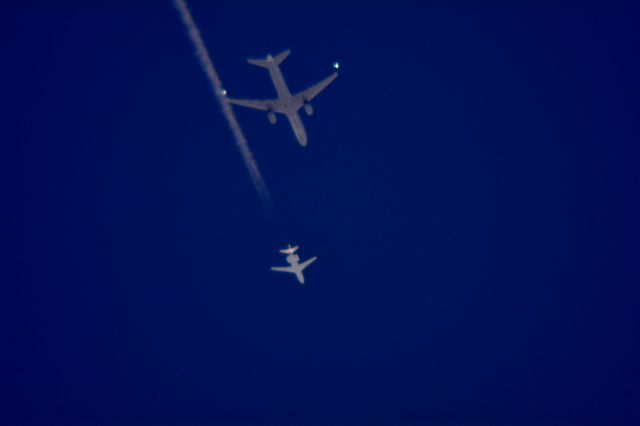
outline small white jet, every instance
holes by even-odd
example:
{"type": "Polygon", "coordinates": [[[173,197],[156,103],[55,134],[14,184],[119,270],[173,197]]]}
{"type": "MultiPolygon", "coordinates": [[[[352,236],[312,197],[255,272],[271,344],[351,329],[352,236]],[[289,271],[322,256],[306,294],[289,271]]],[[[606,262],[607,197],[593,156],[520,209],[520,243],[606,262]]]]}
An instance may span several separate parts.
{"type": "MultiPolygon", "coordinates": [[[[309,88],[294,95],[291,94],[286,84],[282,73],[279,66],[290,53],[289,49],[273,57],[270,53],[265,59],[248,59],[248,63],[261,67],[267,68],[277,93],[278,98],[265,100],[228,99],[231,104],[267,111],[267,115],[271,124],[275,124],[277,120],[275,113],[283,114],[287,116],[294,133],[300,145],[307,146],[307,137],[304,125],[298,112],[300,108],[304,107],[305,111],[309,116],[313,114],[313,108],[310,101],[329,85],[339,74],[335,72],[324,80],[309,88]]],[[[335,63],[333,68],[338,69],[338,63],[335,63]]]]}
{"type": "Polygon", "coordinates": [[[299,256],[295,254],[299,247],[298,246],[292,247],[289,244],[288,248],[280,250],[280,253],[287,254],[286,260],[290,266],[284,267],[271,267],[271,270],[275,271],[292,273],[295,274],[298,280],[302,284],[304,284],[304,277],[302,273],[303,270],[317,259],[317,257],[313,257],[303,263],[299,263],[299,256]]]}

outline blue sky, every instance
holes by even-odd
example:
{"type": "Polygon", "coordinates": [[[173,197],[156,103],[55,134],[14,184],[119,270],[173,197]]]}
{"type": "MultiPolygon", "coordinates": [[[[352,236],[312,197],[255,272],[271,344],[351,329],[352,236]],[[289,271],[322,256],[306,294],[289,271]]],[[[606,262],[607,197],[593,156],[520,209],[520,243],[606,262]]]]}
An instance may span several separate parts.
{"type": "Polygon", "coordinates": [[[270,125],[264,112],[234,109],[273,197],[276,213],[270,216],[262,206],[172,2],[27,2],[6,4],[0,22],[3,57],[1,100],[5,117],[0,138],[0,423],[52,424],[189,423],[395,423],[399,422],[484,423],[637,423],[640,419],[638,218],[640,214],[638,95],[638,6],[631,2],[389,2],[363,6],[355,3],[221,2],[190,1],[190,7],[225,87],[233,96],[265,98],[275,94],[266,71],[246,64],[246,58],[293,50],[281,67],[292,91],[303,89],[330,74],[335,61],[341,62],[340,77],[314,101],[314,116],[304,118],[310,145],[301,149],[285,121],[270,125]],[[306,272],[307,285],[299,287],[293,277],[268,271],[285,259],[276,251],[289,243],[300,245],[301,258],[320,257],[306,272]]]}

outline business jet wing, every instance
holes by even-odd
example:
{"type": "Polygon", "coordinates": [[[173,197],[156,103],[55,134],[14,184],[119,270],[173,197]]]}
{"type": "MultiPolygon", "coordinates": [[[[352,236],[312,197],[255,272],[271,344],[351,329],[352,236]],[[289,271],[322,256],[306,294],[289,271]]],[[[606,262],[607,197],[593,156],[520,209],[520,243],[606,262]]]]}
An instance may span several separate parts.
{"type": "Polygon", "coordinates": [[[311,101],[315,97],[322,91],[332,82],[337,78],[338,74],[337,71],[325,79],[313,86],[303,91],[298,94],[306,101],[311,101]]]}
{"type": "Polygon", "coordinates": [[[264,111],[269,111],[273,110],[273,106],[275,102],[274,100],[258,100],[240,99],[236,99],[228,98],[228,101],[232,104],[242,106],[259,110],[264,111]]]}
{"type": "Polygon", "coordinates": [[[271,267],[271,270],[276,271],[283,272],[296,273],[296,269],[295,269],[291,267],[271,267]]]}
{"type": "Polygon", "coordinates": [[[300,271],[302,271],[303,270],[312,263],[316,260],[317,260],[317,257],[313,257],[306,261],[300,264],[299,263],[300,271]]]}

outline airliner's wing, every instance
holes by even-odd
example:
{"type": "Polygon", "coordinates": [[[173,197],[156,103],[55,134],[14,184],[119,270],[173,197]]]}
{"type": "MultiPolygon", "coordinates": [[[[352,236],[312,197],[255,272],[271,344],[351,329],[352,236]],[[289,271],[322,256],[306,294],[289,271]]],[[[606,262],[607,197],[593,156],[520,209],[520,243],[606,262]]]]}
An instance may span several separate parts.
{"type": "Polygon", "coordinates": [[[310,101],[328,86],[332,82],[337,78],[338,74],[337,72],[331,75],[322,81],[311,87],[299,93],[305,101],[310,101]]]}
{"type": "Polygon", "coordinates": [[[228,98],[228,101],[232,104],[246,107],[264,111],[268,111],[273,110],[273,106],[274,102],[273,100],[258,100],[240,99],[236,99],[228,98]]]}
{"type": "Polygon", "coordinates": [[[299,265],[300,267],[300,271],[304,270],[304,269],[316,260],[317,260],[317,257],[314,257],[304,262],[299,265]]]}
{"type": "Polygon", "coordinates": [[[271,270],[276,271],[283,272],[296,273],[296,271],[291,267],[271,267],[271,270]]]}

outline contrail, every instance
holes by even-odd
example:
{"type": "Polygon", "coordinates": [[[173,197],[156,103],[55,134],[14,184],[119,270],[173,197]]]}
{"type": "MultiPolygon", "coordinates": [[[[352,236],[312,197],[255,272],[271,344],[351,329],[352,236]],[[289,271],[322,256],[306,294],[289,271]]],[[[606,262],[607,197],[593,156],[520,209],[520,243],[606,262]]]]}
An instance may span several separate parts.
{"type": "Polygon", "coordinates": [[[220,79],[215,69],[207,49],[201,37],[200,32],[193,19],[185,0],[174,0],[174,4],[179,11],[183,22],[188,31],[189,36],[195,48],[202,67],[219,102],[223,113],[226,118],[236,140],[236,143],[251,177],[251,179],[265,207],[268,211],[272,211],[273,209],[269,192],[265,184],[247,141],[229,103],[226,97],[223,93],[223,87],[220,79]]]}

